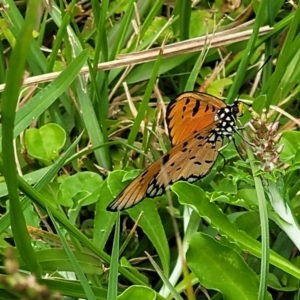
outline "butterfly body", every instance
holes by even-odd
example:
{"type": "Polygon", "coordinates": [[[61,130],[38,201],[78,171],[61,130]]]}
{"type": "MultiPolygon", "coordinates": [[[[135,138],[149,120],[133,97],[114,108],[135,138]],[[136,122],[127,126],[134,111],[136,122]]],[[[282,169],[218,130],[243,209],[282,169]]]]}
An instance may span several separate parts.
{"type": "Polygon", "coordinates": [[[167,122],[171,141],[173,148],[148,167],[124,189],[114,201],[110,203],[107,209],[111,211],[123,210],[132,207],[147,197],[152,198],[162,195],[170,185],[180,180],[184,180],[192,183],[202,178],[210,171],[218,156],[219,150],[223,144],[224,138],[231,139],[236,129],[236,121],[238,116],[241,112],[240,102],[236,102],[230,105],[227,105],[219,99],[210,95],[198,92],[186,92],[178,96],[168,105],[167,112],[167,122]]]}

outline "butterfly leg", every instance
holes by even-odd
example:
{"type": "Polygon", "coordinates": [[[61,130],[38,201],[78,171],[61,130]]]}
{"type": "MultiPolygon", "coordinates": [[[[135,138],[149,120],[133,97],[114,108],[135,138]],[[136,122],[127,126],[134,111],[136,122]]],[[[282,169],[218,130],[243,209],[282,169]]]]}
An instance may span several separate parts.
{"type": "Polygon", "coordinates": [[[237,130],[244,129],[242,128],[238,128],[237,127],[236,132],[243,141],[251,147],[255,147],[255,144],[252,143],[246,140],[237,130]]]}
{"type": "MultiPolygon", "coordinates": [[[[233,143],[237,152],[242,160],[245,161],[246,161],[244,157],[243,157],[239,151],[237,146],[236,143],[235,139],[233,137],[232,141],[233,139],[233,143]]],[[[244,139],[243,140],[246,142],[244,139]]]]}
{"type": "Polygon", "coordinates": [[[223,159],[223,165],[220,170],[221,172],[223,170],[226,164],[226,159],[224,155],[220,152],[219,153],[220,155],[223,159]]]}
{"type": "Polygon", "coordinates": [[[225,167],[226,163],[226,159],[225,157],[221,152],[222,149],[226,148],[232,139],[233,138],[229,137],[229,141],[221,147],[218,151],[220,155],[223,159],[223,163],[224,162],[222,167],[221,170],[225,167]]]}

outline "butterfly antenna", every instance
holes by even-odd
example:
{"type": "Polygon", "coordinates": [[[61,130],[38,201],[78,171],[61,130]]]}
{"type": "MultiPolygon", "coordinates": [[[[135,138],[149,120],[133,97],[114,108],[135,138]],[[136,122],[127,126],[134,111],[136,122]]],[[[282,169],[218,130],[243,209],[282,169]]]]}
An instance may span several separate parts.
{"type": "MultiPolygon", "coordinates": [[[[257,73],[264,68],[271,59],[272,57],[273,56],[269,55],[262,65],[261,65],[257,71],[257,73]]],[[[243,88],[251,81],[249,80],[246,82],[245,82],[241,88],[241,90],[243,90],[243,88]]],[[[249,104],[248,104],[244,102],[243,103],[250,107],[253,105],[249,104]]],[[[236,99],[239,99],[241,95],[242,92],[238,95],[238,98],[236,99]]]]}

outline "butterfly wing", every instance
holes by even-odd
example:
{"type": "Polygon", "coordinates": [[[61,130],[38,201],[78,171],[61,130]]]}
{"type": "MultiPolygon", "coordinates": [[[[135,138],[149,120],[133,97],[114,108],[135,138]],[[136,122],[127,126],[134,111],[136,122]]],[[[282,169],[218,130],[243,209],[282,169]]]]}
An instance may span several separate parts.
{"type": "Polygon", "coordinates": [[[195,92],[186,92],[181,94],[171,101],[167,108],[167,118],[166,118],[168,126],[170,139],[173,146],[178,144],[195,133],[200,131],[214,122],[216,111],[223,107],[227,107],[225,103],[219,99],[211,95],[194,91],[195,92]]]}
{"type": "Polygon", "coordinates": [[[222,138],[212,132],[217,122],[213,122],[211,125],[187,138],[182,142],[176,145],[169,151],[147,168],[131,182],[107,208],[110,211],[115,211],[127,209],[134,206],[147,197],[151,198],[162,195],[168,186],[179,180],[185,180],[189,182],[193,182],[203,177],[209,172],[217,158],[219,149],[222,145],[222,138]]]}

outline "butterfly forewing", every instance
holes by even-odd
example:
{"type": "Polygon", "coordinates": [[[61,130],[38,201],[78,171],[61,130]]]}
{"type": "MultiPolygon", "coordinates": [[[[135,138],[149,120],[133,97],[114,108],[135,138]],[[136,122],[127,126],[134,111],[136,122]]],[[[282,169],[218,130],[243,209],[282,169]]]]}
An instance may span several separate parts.
{"type": "Polygon", "coordinates": [[[226,106],[223,101],[213,96],[204,93],[196,92],[187,92],[181,94],[174,99],[169,105],[167,109],[167,121],[170,139],[173,146],[181,142],[190,136],[194,133],[200,131],[211,124],[215,121],[214,117],[218,109],[226,106]]]}

